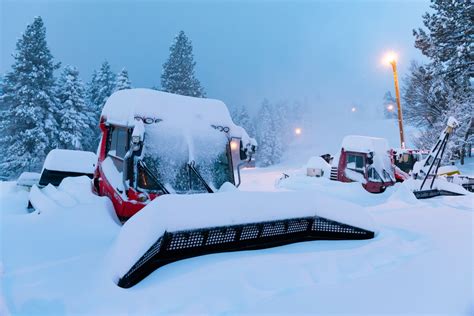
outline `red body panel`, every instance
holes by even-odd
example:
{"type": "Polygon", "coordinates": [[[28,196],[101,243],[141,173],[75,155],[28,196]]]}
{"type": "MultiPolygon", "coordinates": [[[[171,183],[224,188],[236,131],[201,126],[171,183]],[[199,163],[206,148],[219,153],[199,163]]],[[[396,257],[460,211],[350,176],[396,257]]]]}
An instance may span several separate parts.
{"type": "MultiPolygon", "coordinates": [[[[354,155],[363,157],[364,165],[365,166],[368,158],[366,153],[358,152],[347,152],[342,149],[341,150],[340,158],[338,164],[338,181],[345,182],[355,182],[347,177],[346,178],[345,172],[347,165],[347,154],[349,153],[354,155]]],[[[391,182],[380,182],[370,181],[367,172],[367,168],[365,168],[365,172],[363,176],[366,182],[367,183],[361,183],[365,190],[372,193],[380,193],[384,191],[387,187],[395,184],[391,182]]]]}
{"type": "Polygon", "coordinates": [[[140,202],[137,200],[127,198],[127,191],[121,194],[116,190],[111,185],[107,180],[105,176],[99,162],[99,173],[100,177],[99,184],[99,190],[98,194],[101,196],[105,196],[109,197],[112,202],[117,215],[121,220],[125,220],[129,218],[135,214],[148,204],[146,203],[140,202]]]}
{"type": "Polygon", "coordinates": [[[99,126],[102,132],[102,137],[98,153],[98,161],[94,177],[95,188],[99,196],[107,196],[112,202],[117,215],[123,222],[138,212],[152,200],[158,196],[156,195],[149,195],[149,200],[143,202],[139,201],[139,196],[133,189],[129,189],[130,192],[119,193],[110,183],[102,170],[102,163],[106,157],[106,145],[108,134],[108,130],[102,118],[99,126]]]}

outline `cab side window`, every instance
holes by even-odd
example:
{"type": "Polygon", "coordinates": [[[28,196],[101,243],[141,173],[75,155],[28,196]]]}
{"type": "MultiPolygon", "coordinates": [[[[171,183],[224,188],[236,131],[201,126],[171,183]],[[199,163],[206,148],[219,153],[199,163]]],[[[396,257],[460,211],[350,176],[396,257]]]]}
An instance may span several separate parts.
{"type": "Polygon", "coordinates": [[[126,128],[124,128],[114,127],[112,131],[111,138],[111,143],[108,155],[123,159],[128,149],[128,132],[126,128]]]}
{"type": "Polygon", "coordinates": [[[127,128],[119,127],[112,127],[111,130],[109,142],[110,146],[107,155],[109,157],[113,160],[115,166],[119,171],[123,171],[124,158],[128,150],[129,145],[128,140],[128,132],[127,128]]]}
{"type": "Polygon", "coordinates": [[[364,157],[360,155],[347,154],[346,158],[347,168],[360,173],[363,174],[365,174],[365,170],[364,157]]]}

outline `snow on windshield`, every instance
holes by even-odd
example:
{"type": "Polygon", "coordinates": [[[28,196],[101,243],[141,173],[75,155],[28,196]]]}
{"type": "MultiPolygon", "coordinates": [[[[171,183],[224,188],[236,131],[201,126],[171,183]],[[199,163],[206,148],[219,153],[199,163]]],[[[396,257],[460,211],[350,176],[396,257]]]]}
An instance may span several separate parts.
{"type": "Polygon", "coordinates": [[[163,121],[158,123],[145,126],[144,160],[147,165],[162,183],[173,191],[180,193],[195,191],[204,191],[204,186],[194,174],[189,174],[188,163],[194,162],[197,170],[211,188],[215,189],[220,187],[226,181],[231,182],[231,172],[226,150],[228,141],[225,133],[216,130],[210,126],[202,126],[198,124],[184,128],[179,128],[163,121]]]}
{"type": "Polygon", "coordinates": [[[344,138],[341,146],[345,151],[366,153],[370,156],[372,156],[369,165],[368,175],[371,181],[386,182],[395,181],[394,173],[394,169],[391,162],[388,143],[386,139],[372,137],[353,135],[349,135],[344,138]]]}

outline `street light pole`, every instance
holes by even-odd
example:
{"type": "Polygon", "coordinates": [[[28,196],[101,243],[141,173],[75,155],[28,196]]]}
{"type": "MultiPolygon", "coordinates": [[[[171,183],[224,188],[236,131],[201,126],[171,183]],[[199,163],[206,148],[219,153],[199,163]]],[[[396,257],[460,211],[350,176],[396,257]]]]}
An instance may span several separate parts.
{"type": "Polygon", "coordinates": [[[398,111],[398,120],[400,137],[401,147],[403,149],[405,149],[404,131],[403,128],[403,118],[402,111],[400,103],[400,96],[398,78],[397,70],[396,61],[397,60],[393,59],[389,61],[392,66],[394,79],[394,80],[396,96],[396,99],[398,111]]]}

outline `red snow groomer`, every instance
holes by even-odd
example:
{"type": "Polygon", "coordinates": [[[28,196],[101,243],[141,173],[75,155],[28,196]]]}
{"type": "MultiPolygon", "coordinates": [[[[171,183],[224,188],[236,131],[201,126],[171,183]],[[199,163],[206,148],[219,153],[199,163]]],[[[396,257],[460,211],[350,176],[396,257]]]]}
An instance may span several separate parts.
{"type": "Polygon", "coordinates": [[[396,171],[392,163],[390,151],[386,140],[382,138],[369,137],[365,136],[349,135],[344,138],[341,147],[339,159],[334,159],[338,165],[331,168],[331,179],[343,182],[360,182],[367,191],[373,193],[379,193],[384,191],[388,186],[392,186],[396,181],[396,171]]]}
{"type": "Polygon", "coordinates": [[[100,120],[102,135],[98,151],[98,160],[93,179],[93,188],[100,195],[110,198],[118,216],[124,224],[118,236],[114,264],[115,282],[122,287],[131,287],[161,266],[178,260],[211,253],[266,248],[297,242],[312,240],[370,239],[374,237],[374,228],[364,218],[364,212],[357,206],[311,192],[241,192],[237,188],[240,182],[240,167],[250,161],[257,144],[244,129],[234,124],[224,103],[217,100],[181,96],[148,89],[129,89],[116,92],[106,101],[100,120]]]}
{"type": "Polygon", "coordinates": [[[366,239],[375,236],[371,231],[315,215],[319,213],[315,206],[300,207],[297,197],[278,194],[246,193],[235,189],[240,183],[240,167],[249,162],[257,144],[244,129],[234,124],[224,103],[215,100],[182,96],[146,89],[132,89],[115,92],[107,101],[101,115],[100,126],[102,133],[94,184],[99,195],[106,195],[112,200],[117,214],[123,221],[133,216],[133,220],[126,223],[119,237],[118,257],[126,256],[128,263],[118,267],[117,282],[120,287],[131,287],[159,267],[177,260],[215,252],[256,249],[315,239],[366,239]]]}
{"type": "Polygon", "coordinates": [[[108,196],[112,201],[119,219],[124,222],[157,197],[167,194],[215,193],[226,182],[239,186],[240,182],[240,167],[249,162],[256,148],[256,142],[248,136],[244,129],[233,124],[226,107],[221,101],[208,99],[187,97],[145,89],[132,89],[117,92],[108,99],[101,114],[100,125],[102,135],[99,147],[97,168],[94,175],[94,187],[98,194],[108,196]]]}

